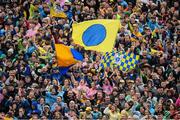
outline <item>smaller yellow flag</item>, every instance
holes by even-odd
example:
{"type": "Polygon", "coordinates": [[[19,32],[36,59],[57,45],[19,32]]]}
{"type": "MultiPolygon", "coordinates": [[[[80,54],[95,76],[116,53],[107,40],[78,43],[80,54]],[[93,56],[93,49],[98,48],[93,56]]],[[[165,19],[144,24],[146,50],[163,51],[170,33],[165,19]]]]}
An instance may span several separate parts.
{"type": "Polygon", "coordinates": [[[50,16],[53,17],[66,18],[67,18],[67,16],[64,12],[60,11],[62,12],[56,12],[52,6],[50,9],[50,16]]]}
{"type": "Polygon", "coordinates": [[[31,18],[35,17],[35,11],[39,10],[38,9],[37,7],[32,4],[30,4],[29,12],[30,14],[29,18],[31,19],[31,18]]]}
{"type": "Polygon", "coordinates": [[[151,54],[152,55],[157,54],[161,54],[163,52],[161,51],[156,50],[152,48],[151,49],[150,55],[151,54]]]}

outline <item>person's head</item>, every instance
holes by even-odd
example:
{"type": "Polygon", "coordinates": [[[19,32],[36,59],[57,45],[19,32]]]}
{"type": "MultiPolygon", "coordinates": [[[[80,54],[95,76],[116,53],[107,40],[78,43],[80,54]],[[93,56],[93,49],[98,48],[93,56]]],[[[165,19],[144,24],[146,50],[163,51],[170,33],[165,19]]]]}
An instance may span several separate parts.
{"type": "Polygon", "coordinates": [[[52,57],[52,64],[56,64],[57,60],[56,62],[56,57],[52,57]]]}
{"type": "Polygon", "coordinates": [[[157,120],[162,120],[163,118],[163,114],[158,114],[157,116],[157,120]]]}
{"type": "Polygon", "coordinates": [[[67,113],[72,117],[76,117],[77,116],[74,110],[71,110],[67,113]]]}
{"type": "Polygon", "coordinates": [[[130,90],[130,94],[131,96],[135,95],[135,90],[133,89],[130,90]]]}
{"type": "Polygon", "coordinates": [[[173,62],[173,68],[176,69],[178,68],[178,62],[173,62]]]}
{"type": "Polygon", "coordinates": [[[125,84],[125,80],[121,79],[119,81],[119,87],[122,88],[125,84]]]}
{"type": "Polygon", "coordinates": [[[64,11],[68,11],[70,7],[69,5],[66,5],[62,8],[64,8],[64,11]]]}
{"type": "Polygon", "coordinates": [[[85,80],[83,79],[81,79],[79,85],[85,85],[85,80]]]}
{"type": "Polygon", "coordinates": [[[43,120],[48,120],[48,118],[44,115],[40,118],[43,120]]]}
{"type": "Polygon", "coordinates": [[[114,103],[117,105],[119,105],[120,102],[118,97],[117,96],[114,100],[114,103]]]}
{"type": "Polygon", "coordinates": [[[25,111],[24,108],[21,107],[20,109],[19,107],[19,111],[18,115],[19,117],[23,117],[25,115],[25,111]]]}
{"type": "Polygon", "coordinates": [[[128,119],[128,115],[126,111],[124,110],[122,110],[121,113],[121,119],[123,120],[127,120],[128,119]]]}
{"type": "Polygon", "coordinates": [[[160,102],[156,107],[157,107],[157,111],[163,111],[163,106],[160,102]]]}
{"type": "Polygon", "coordinates": [[[119,92],[118,93],[118,89],[113,89],[112,95],[115,96],[117,96],[119,92]]]}
{"type": "Polygon", "coordinates": [[[176,108],[177,107],[173,104],[170,104],[169,109],[171,110],[175,110],[176,108]]]}
{"type": "Polygon", "coordinates": [[[124,100],[125,96],[125,94],[121,93],[120,92],[119,98],[120,100],[124,100]]]}
{"type": "Polygon", "coordinates": [[[110,108],[111,112],[116,112],[117,110],[116,104],[115,106],[113,103],[113,106],[112,104],[110,108]]]}
{"type": "Polygon", "coordinates": [[[174,2],[174,6],[175,8],[179,8],[179,2],[174,2]]]}
{"type": "Polygon", "coordinates": [[[3,88],[2,90],[2,94],[5,95],[7,95],[7,91],[8,92],[6,88],[3,88]]]}
{"type": "Polygon", "coordinates": [[[84,68],[82,69],[83,73],[87,73],[88,71],[88,69],[86,68],[84,68]]]}
{"type": "Polygon", "coordinates": [[[68,97],[73,97],[74,95],[72,90],[69,90],[68,93],[68,97]]]}
{"type": "Polygon", "coordinates": [[[97,94],[97,100],[99,100],[103,99],[103,95],[102,91],[98,91],[97,94]]]}
{"type": "Polygon", "coordinates": [[[55,111],[59,111],[63,108],[61,106],[56,103],[55,106],[55,111]]]}
{"type": "Polygon", "coordinates": [[[57,84],[58,86],[58,81],[55,79],[53,79],[52,82],[52,84],[56,86],[57,84]]]}
{"type": "Polygon", "coordinates": [[[98,76],[97,75],[93,75],[92,79],[94,80],[92,81],[97,81],[98,80],[98,76]]]}
{"type": "Polygon", "coordinates": [[[44,79],[44,80],[43,84],[46,85],[48,85],[50,80],[51,79],[46,79],[48,78],[44,79]]]}
{"type": "Polygon", "coordinates": [[[97,111],[95,112],[99,111],[98,105],[96,105],[93,107],[93,111],[97,111]]]}
{"type": "Polygon", "coordinates": [[[14,92],[15,90],[15,88],[13,84],[10,84],[8,87],[8,91],[10,92],[14,92]]]}
{"type": "Polygon", "coordinates": [[[69,79],[65,79],[64,82],[64,86],[69,86],[70,82],[69,79]]]}
{"type": "Polygon", "coordinates": [[[149,87],[147,88],[151,88],[153,85],[153,81],[152,80],[148,80],[147,86],[149,87]]]}
{"type": "Polygon", "coordinates": [[[128,42],[130,41],[130,37],[127,33],[127,35],[125,35],[125,41],[128,42]]]}
{"type": "Polygon", "coordinates": [[[158,88],[157,91],[159,94],[163,94],[164,93],[164,89],[166,86],[165,82],[162,82],[161,85],[162,86],[158,88]]]}
{"type": "Polygon", "coordinates": [[[44,112],[50,112],[50,108],[48,104],[47,103],[44,107],[44,112]]]}
{"type": "Polygon", "coordinates": [[[149,109],[145,109],[145,113],[144,111],[145,115],[147,115],[149,116],[150,114],[149,109]]]}
{"type": "Polygon", "coordinates": [[[141,105],[139,112],[140,110],[141,114],[144,114],[145,110],[146,109],[142,106],[141,105]]]}
{"type": "Polygon", "coordinates": [[[16,110],[17,108],[17,103],[15,102],[13,102],[11,108],[13,109],[11,110],[16,110]]]}
{"type": "Polygon", "coordinates": [[[26,76],[25,78],[25,82],[28,83],[32,82],[31,81],[31,77],[30,76],[26,76]]]}
{"type": "Polygon", "coordinates": [[[109,95],[108,95],[106,96],[105,97],[105,102],[110,103],[111,101],[111,99],[109,95]]]}
{"type": "Polygon", "coordinates": [[[59,35],[62,37],[64,33],[62,29],[59,30],[59,35]]]}
{"type": "Polygon", "coordinates": [[[12,118],[14,115],[14,111],[13,110],[9,110],[6,115],[7,117],[12,118]]]}
{"type": "Polygon", "coordinates": [[[38,114],[32,114],[32,119],[34,120],[38,120],[39,118],[38,114]]]}
{"type": "Polygon", "coordinates": [[[135,16],[133,16],[135,15],[131,16],[130,21],[133,25],[133,29],[134,28],[135,20],[135,16]]]}
{"type": "Polygon", "coordinates": [[[69,104],[69,108],[71,109],[75,109],[75,102],[74,101],[70,101],[69,104]]]}
{"type": "Polygon", "coordinates": [[[109,83],[110,83],[108,78],[105,78],[104,83],[105,85],[109,85],[109,83]]]}
{"type": "Polygon", "coordinates": [[[174,115],[174,119],[178,120],[179,118],[180,120],[180,113],[178,111],[178,113],[174,115]]]}
{"type": "Polygon", "coordinates": [[[91,103],[90,100],[86,100],[85,104],[86,106],[87,107],[91,107],[91,103]]]}
{"type": "Polygon", "coordinates": [[[40,104],[44,104],[45,102],[45,100],[42,96],[39,101],[40,104]]]}
{"type": "Polygon", "coordinates": [[[18,95],[15,96],[15,101],[18,102],[20,102],[20,96],[18,95]]]}
{"type": "Polygon", "coordinates": [[[61,96],[58,96],[57,99],[57,103],[63,102],[62,101],[62,100],[61,96]]]}
{"type": "Polygon", "coordinates": [[[137,77],[135,81],[136,84],[138,85],[142,83],[142,79],[139,77],[137,77]]]}
{"type": "Polygon", "coordinates": [[[126,109],[129,109],[130,107],[127,101],[124,105],[125,110],[126,109]]]}
{"type": "Polygon", "coordinates": [[[11,47],[7,52],[7,55],[9,58],[12,54],[13,56],[14,51],[13,47],[12,49],[11,47]]]}
{"type": "Polygon", "coordinates": [[[53,95],[57,94],[57,88],[52,87],[54,88],[51,89],[51,92],[53,95]]]}
{"type": "Polygon", "coordinates": [[[95,88],[94,89],[96,88],[95,82],[92,82],[91,84],[91,88],[95,88]]]}
{"type": "Polygon", "coordinates": [[[74,85],[74,88],[77,88],[79,84],[78,81],[75,81],[73,85],[74,85]]]}

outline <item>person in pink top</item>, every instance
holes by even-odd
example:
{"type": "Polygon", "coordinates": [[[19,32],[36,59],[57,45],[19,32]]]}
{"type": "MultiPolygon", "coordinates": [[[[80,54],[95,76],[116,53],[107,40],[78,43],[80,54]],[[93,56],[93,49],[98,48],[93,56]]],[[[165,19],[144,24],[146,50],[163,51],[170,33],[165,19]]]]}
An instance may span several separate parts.
{"type": "Polygon", "coordinates": [[[177,98],[175,105],[177,106],[175,107],[180,107],[180,93],[178,98],[178,100],[177,98]]]}
{"type": "Polygon", "coordinates": [[[107,79],[109,78],[105,78],[103,85],[102,89],[103,87],[103,92],[108,95],[110,95],[112,93],[113,89],[112,85],[111,85],[109,80],[107,79]]]}
{"type": "Polygon", "coordinates": [[[30,24],[30,28],[31,29],[27,30],[26,35],[26,37],[32,37],[36,35],[38,31],[38,29],[42,26],[38,23],[37,25],[33,23],[30,24]]]}
{"type": "Polygon", "coordinates": [[[89,88],[87,87],[85,82],[84,79],[81,79],[79,83],[79,86],[76,88],[80,91],[81,91],[85,92],[88,91],[89,88]]]}
{"type": "Polygon", "coordinates": [[[91,87],[86,93],[86,95],[88,99],[93,100],[95,97],[96,92],[97,94],[97,89],[94,82],[91,83],[91,87]]]}

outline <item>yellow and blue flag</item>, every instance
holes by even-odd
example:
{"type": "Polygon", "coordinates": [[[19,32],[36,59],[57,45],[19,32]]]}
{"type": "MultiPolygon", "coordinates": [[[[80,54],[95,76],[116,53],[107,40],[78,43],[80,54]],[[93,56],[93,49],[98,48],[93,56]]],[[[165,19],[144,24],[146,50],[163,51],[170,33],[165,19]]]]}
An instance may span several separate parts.
{"type": "Polygon", "coordinates": [[[73,24],[72,27],[73,28],[72,37],[74,41],[75,44],[78,44],[82,46],[87,50],[93,50],[101,52],[108,52],[112,51],[116,38],[118,30],[120,27],[120,21],[118,20],[108,20],[103,19],[99,20],[92,20],[79,23],[73,24]]]}
{"type": "Polygon", "coordinates": [[[139,62],[139,60],[140,56],[138,55],[133,54],[135,53],[118,52],[113,51],[109,53],[107,52],[102,58],[100,66],[100,69],[103,69],[107,67],[113,68],[111,67],[116,67],[120,70],[125,72],[134,69],[139,62]]]}
{"type": "Polygon", "coordinates": [[[58,65],[61,67],[68,67],[75,64],[79,61],[82,61],[83,60],[83,56],[80,54],[82,53],[80,53],[74,49],[71,48],[62,44],[55,44],[56,54],[58,62],[58,65]]]}
{"type": "Polygon", "coordinates": [[[48,7],[50,7],[50,16],[53,17],[63,18],[67,18],[67,15],[62,11],[56,11],[55,6],[55,2],[51,1],[50,1],[52,4],[53,5],[48,7]]]}
{"type": "Polygon", "coordinates": [[[67,18],[67,16],[63,11],[57,12],[52,6],[50,9],[50,16],[53,17],[63,18],[67,18]]]}

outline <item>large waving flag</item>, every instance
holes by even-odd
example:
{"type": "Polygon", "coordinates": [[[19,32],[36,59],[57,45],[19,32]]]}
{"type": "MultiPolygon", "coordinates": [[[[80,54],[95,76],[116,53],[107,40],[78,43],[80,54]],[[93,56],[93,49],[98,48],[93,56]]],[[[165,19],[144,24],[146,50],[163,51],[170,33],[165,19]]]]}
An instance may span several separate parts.
{"type": "Polygon", "coordinates": [[[118,30],[120,27],[120,21],[118,20],[107,20],[103,19],[101,20],[92,20],[79,23],[73,24],[73,30],[72,37],[74,41],[74,43],[78,44],[82,46],[87,50],[93,50],[101,52],[108,52],[112,51],[114,45],[118,30]]]}
{"type": "Polygon", "coordinates": [[[55,44],[56,53],[58,62],[58,65],[61,67],[68,67],[72,65],[78,63],[76,62],[81,61],[83,60],[83,56],[80,54],[82,53],[80,53],[74,49],[71,48],[62,44],[55,44]]]}
{"type": "Polygon", "coordinates": [[[133,54],[135,53],[131,53],[121,52],[114,51],[109,53],[107,52],[102,58],[102,60],[100,65],[100,69],[103,69],[107,67],[116,67],[120,70],[123,71],[127,72],[125,71],[129,71],[133,69],[134,69],[139,62],[139,60],[140,56],[138,55],[133,54]]]}

